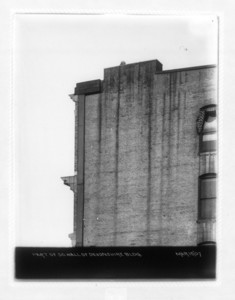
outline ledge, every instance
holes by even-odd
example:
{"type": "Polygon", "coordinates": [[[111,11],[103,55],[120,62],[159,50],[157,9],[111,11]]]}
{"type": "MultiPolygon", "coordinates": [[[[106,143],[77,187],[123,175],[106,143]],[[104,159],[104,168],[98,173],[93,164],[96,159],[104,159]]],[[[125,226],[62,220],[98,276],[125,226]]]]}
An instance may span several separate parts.
{"type": "Polygon", "coordinates": [[[217,66],[216,64],[213,64],[209,65],[205,65],[190,67],[181,68],[166,70],[154,73],[157,74],[162,74],[176,72],[191,71],[199,69],[205,69],[212,68],[216,68],[217,66]]]}
{"type": "Polygon", "coordinates": [[[76,235],[74,231],[73,233],[71,233],[67,236],[71,239],[72,247],[74,247],[76,246],[76,235]]]}
{"type": "Polygon", "coordinates": [[[76,184],[77,180],[76,177],[78,176],[74,175],[73,176],[61,177],[61,178],[63,181],[65,185],[69,186],[72,191],[75,192],[76,190],[76,184]]]}

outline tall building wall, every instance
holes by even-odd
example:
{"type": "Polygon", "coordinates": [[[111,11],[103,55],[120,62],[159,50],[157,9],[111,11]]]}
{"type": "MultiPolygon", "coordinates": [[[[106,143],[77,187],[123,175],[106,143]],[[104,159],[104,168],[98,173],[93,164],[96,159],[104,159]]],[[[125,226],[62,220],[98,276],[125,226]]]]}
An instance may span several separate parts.
{"type": "Polygon", "coordinates": [[[184,246],[197,244],[198,224],[198,178],[203,165],[200,168],[199,149],[199,139],[196,129],[196,121],[200,108],[216,102],[216,79],[215,68],[210,66],[166,71],[162,71],[162,65],[157,61],[139,63],[126,65],[105,69],[102,92],[85,95],[84,124],[85,135],[84,148],[84,173],[83,220],[82,225],[83,229],[82,246],[184,246]]]}
{"type": "MultiPolygon", "coordinates": [[[[155,183],[160,174],[160,183],[155,185],[156,192],[153,202],[156,198],[161,204],[157,216],[153,218],[153,224],[155,219],[161,219],[161,225],[162,239],[153,245],[197,245],[198,195],[199,155],[199,138],[195,126],[200,107],[216,102],[215,68],[201,68],[203,69],[182,70],[158,73],[155,77],[155,88],[156,102],[155,100],[156,115],[154,115],[155,122],[153,122],[156,143],[153,147],[153,153],[152,160],[155,183]]],[[[159,225],[155,221],[155,226],[159,225]]]]}

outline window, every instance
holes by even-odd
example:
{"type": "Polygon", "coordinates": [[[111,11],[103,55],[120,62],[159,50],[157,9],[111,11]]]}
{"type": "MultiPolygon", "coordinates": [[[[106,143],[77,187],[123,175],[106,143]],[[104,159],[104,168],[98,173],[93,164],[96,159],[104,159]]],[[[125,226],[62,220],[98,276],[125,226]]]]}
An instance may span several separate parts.
{"type": "Polygon", "coordinates": [[[210,174],[205,174],[200,176],[199,179],[199,202],[198,219],[201,220],[208,220],[215,219],[216,209],[216,174],[212,173],[208,173],[210,174]]]}
{"type": "Polygon", "coordinates": [[[216,150],[217,136],[217,128],[216,109],[216,105],[212,104],[214,105],[209,105],[204,107],[200,109],[200,112],[197,121],[197,129],[199,136],[199,149],[200,153],[211,152],[215,152],[216,150]]]}

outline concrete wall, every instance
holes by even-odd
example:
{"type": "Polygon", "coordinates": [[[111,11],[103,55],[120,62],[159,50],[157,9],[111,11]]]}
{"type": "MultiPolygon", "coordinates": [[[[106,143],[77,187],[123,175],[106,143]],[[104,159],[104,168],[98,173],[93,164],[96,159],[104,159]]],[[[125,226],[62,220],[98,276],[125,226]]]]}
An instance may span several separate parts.
{"type": "Polygon", "coordinates": [[[186,69],[160,72],[161,68],[157,61],[153,61],[105,69],[102,93],[86,96],[85,101],[85,140],[84,207],[84,225],[83,240],[84,246],[158,246],[197,245],[197,222],[199,161],[198,152],[198,144],[199,140],[196,130],[196,120],[200,107],[216,102],[216,85],[215,68],[210,67],[186,69]]]}

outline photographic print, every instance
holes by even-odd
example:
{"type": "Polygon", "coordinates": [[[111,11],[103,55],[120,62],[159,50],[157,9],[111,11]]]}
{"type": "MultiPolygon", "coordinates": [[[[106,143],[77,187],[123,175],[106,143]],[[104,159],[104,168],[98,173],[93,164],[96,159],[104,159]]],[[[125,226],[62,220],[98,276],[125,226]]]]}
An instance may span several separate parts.
{"type": "Polygon", "coordinates": [[[15,278],[23,279],[216,279],[216,274],[217,139],[218,109],[218,38],[219,18],[215,15],[198,15],[42,14],[27,14],[21,13],[14,16],[14,43],[13,56],[15,155],[15,201],[16,205],[15,256],[15,278]]]}

